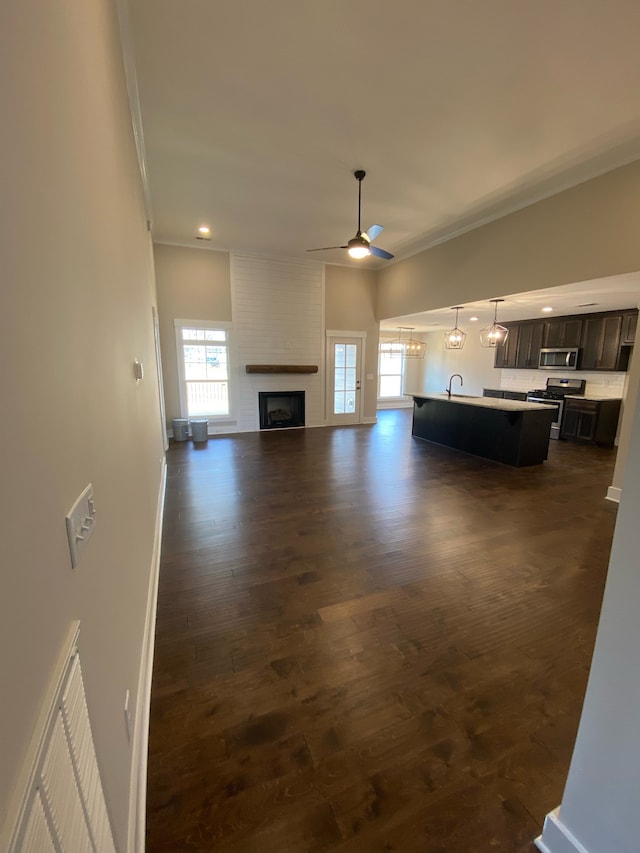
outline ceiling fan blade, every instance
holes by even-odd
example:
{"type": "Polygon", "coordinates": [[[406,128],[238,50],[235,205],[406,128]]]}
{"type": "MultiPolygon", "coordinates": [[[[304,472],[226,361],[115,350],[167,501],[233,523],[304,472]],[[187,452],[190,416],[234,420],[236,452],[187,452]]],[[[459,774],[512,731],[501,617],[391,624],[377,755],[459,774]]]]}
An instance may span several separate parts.
{"type": "Polygon", "coordinates": [[[341,246],[321,247],[320,248],[308,249],[306,250],[307,252],[320,251],[336,249],[345,249],[349,247],[345,245],[341,246]]]}
{"type": "Polygon", "coordinates": [[[390,259],[394,258],[394,255],[382,249],[372,245],[369,248],[370,253],[377,257],[386,259],[390,259]]]}
{"type": "Polygon", "coordinates": [[[383,229],[383,226],[376,224],[374,224],[367,230],[366,235],[367,239],[371,242],[380,234],[383,229]]]}

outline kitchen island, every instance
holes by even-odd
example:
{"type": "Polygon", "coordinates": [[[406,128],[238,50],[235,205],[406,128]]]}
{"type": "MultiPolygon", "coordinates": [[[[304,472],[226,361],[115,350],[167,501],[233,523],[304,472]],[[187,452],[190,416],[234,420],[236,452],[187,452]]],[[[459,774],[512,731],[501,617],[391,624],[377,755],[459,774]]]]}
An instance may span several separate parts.
{"type": "Polygon", "coordinates": [[[547,458],[551,424],[555,416],[555,409],[542,404],[504,399],[451,394],[410,394],[414,401],[412,435],[418,438],[443,445],[508,465],[519,467],[541,464],[547,458]]]}

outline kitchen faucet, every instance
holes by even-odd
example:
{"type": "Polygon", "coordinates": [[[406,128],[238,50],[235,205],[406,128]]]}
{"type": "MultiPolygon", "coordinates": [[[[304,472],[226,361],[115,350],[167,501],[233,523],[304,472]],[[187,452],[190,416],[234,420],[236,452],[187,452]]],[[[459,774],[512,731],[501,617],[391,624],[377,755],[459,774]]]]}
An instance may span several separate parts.
{"type": "Polygon", "coordinates": [[[461,375],[459,374],[453,374],[450,378],[448,386],[446,390],[446,392],[449,398],[451,397],[451,387],[453,378],[458,377],[460,380],[461,388],[463,385],[463,379],[461,375]]]}

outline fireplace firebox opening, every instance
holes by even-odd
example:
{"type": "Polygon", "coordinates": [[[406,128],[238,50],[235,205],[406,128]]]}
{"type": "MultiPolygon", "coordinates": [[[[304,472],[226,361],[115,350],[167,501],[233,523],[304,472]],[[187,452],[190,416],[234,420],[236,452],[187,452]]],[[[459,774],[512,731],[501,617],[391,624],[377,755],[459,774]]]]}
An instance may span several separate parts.
{"type": "Polygon", "coordinates": [[[259,411],[260,429],[281,429],[305,426],[305,391],[279,391],[277,392],[259,392],[259,411]]]}

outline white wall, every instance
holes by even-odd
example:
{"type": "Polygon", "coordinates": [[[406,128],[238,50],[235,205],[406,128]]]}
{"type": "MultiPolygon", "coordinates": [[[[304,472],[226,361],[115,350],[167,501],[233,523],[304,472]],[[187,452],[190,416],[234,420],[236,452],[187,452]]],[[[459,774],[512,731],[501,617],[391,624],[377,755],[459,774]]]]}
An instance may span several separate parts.
{"type": "Polygon", "coordinates": [[[640,570],[638,520],[640,501],[640,400],[635,400],[629,449],[607,581],[590,676],[574,752],[558,818],[548,820],[542,838],[543,849],[550,853],[634,853],[640,849],[640,833],[638,817],[638,800],[640,789],[640,744],[639,721],[640,697],[640,620],[637,615],[640,598],[640,570]]]}
{"type": "MultiPolygon", "coordinates": [[[[458,373],[463,376],[464,385],[459,392],[474,395],[482,395],[484,387],[500,387],[500,371],[493,368],[494,351],[480,347],[479,331],[472,327],[464,326],[460,324],[468,334],[462,350],[447,350],[444,346],[444,332],[430,333],[424,337],[427,342],[427,351],[425,357],[420,390],[430,393],[440,393],[446,391],[451,374],[458,373]]],[[[459,381],[456,377],[453,386],[457,393],[459,387],[459,381]]]]}
{"type": "Polygon", "coordinates": [[[376,275],[374,271],[358,268],[333,265],[325,265],[325,320],[327,329],[339,331],[357,331],[367,333],[364,342],[365,352],[364,373],[361,383],[364,394],[363,417],[368,421],[374,419],[376,413],[379,325],[375,317],[375,287],[376,275]]]}
{"type": "Polygon", "coordinates": [[[379,320],[475,301],[640,270],[640,242],[637,238],[637,223],[640,219],[640,160],[551,197],[405,259],[386,266],[379,271],[376,315],[379,320]]]}
{"type": "Polygon", "coordinates": [[[115,11],[111,0],[37,0],[0,5],[0,29],[5,35],[0,53],[0,111],[4,118],[0,142],[0,184],[2,188],[0,323],[0,386],[2,390],[2,488],[0,492],[0,686],[0,847],[3,851],[13,812],[11,799],[56,657],[73,619],[80,619],[80,646],[98,758],[119,850],[126,850],[132,754],[124,723],[124,693],[129,688],[133,715],[139,713],[137,693],[163,456],[152,320],[154,297],[153,265],[125,87],[115,11]],[[88,482],[93,483],[98,522],[78,569],[71,569],[65,530],[65,513],[88,482]],[[132,369],[135,357],[144,362],[145,380],[136,383],[132,369]]]}
{"type": "Polygon", "coordinates": [[[374,419],[376,407],[378,324],[374,314],[375,276],[374,271],[280,258],[255,257],[239,254],[234,256],[234,269],[242,275],[232,282],[230,253],[157,244],[154,249],[156,270],[167,420],[181,416],[178,383],[174,322],[176,318],[212,321],[233,321],[232,341],[235,423],[209,427],[211,432],[228,432],[257,429],[257,393],[273,383],[274,377],[247,376],[244,370],[245,363],[314,363],[320,368],[316,375],[279,376],[283,389],[308,391],[306,413],[309,426],[324,423],[325,328],[365,332],[364,418],[374,419]]]}
{"type": "Polygon", "coordinates": [[[163,359],[163,370],[166,411],[169,427],[172,419],[181,417],[174,319],[202,320],[211,322],[232,320],[229,253],[159,244],[154,246],[160,336],[163,359]]]}

